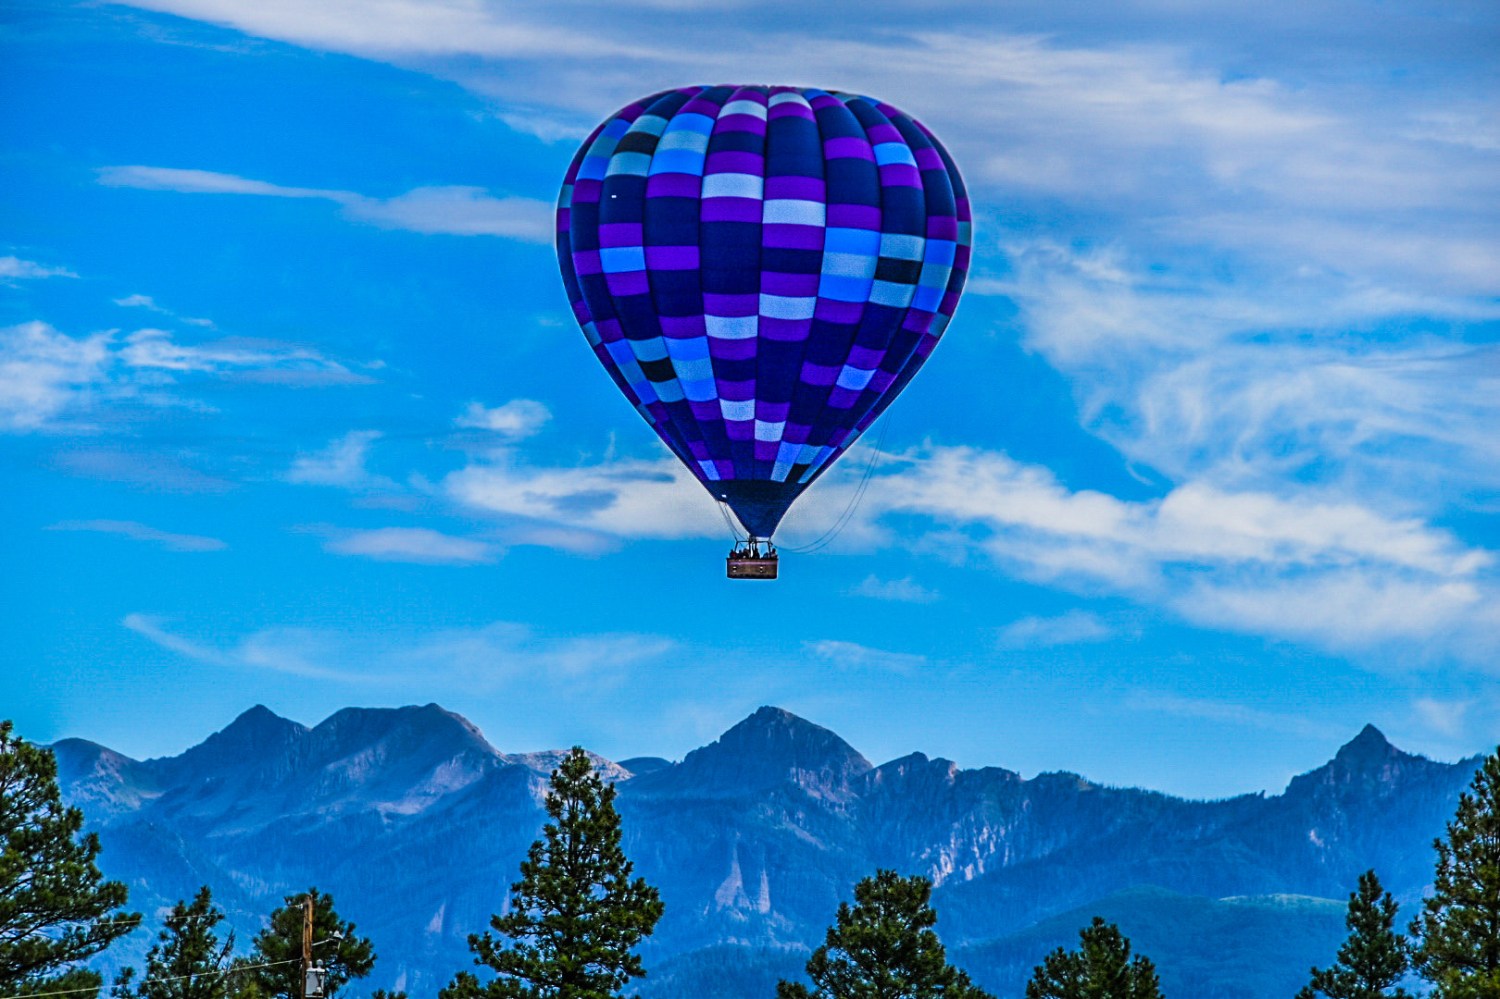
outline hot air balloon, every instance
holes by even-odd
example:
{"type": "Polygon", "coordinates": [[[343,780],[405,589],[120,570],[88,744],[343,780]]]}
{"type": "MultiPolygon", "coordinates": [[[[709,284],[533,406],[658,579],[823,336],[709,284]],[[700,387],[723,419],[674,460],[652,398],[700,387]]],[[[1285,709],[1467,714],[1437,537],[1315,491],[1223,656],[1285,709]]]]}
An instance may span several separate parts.
{"type": "Polygon", "coordinates": [[[731,509],[749,536],[729,556],[730,577],[775,578],[777,561],[771,537],[791,503],[876,420],[926,360],[953,315],[967,273],[972,219],[961,178],[948,152],[921,123],[879,99],[809,87],[690,86],[645,97],[610,116],[579,148],[565,176],[556,212],[559,267],[577,320],[600,362],[650,426],[715,498],[731,509]]]}

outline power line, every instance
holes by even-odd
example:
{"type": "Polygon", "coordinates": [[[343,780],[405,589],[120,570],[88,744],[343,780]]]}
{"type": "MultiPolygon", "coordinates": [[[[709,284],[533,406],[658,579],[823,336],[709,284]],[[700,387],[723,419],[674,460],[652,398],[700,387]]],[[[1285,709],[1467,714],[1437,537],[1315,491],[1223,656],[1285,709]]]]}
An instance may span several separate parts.
{"type": "MultiPolygon", "coordinates": [[[[246,971],[273,967],[289,964],[300,963],[300,959],[289,959],[281,961],[247,965],[237,965],[221,971],[208,971],[179,976],[141,980],[132,984],[137,986],[186,980],[214,975],[226,977],[231,974],[246,971]]],[[[5,999],[42,999],[46,997],[71,995],[101,991],[103,984],[99,986],[44,992],[19,994],[5,999]]]]}

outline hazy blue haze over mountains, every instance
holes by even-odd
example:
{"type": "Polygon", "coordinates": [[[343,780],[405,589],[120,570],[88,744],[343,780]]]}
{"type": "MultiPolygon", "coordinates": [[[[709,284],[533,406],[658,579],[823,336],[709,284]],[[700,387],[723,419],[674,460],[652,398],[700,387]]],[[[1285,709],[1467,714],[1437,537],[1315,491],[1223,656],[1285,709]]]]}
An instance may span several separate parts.
{"type": "MultiPolygon", "coordinates": [[[[1097,913],[1114,920],[1159,964],[1168,996],[1201,999],[1269,999],[1296,991],[1310,963],[1327,963],[1343,934],[1344,900],[1361,872],[1371,866],[1408,907],[1431,879],[1432,847],[1478,759],[1448,765],[1401,752],[1368,726],[1325,765],[1292,780],[1285,792],[1202,803],[1142,790],[1103,787],[1066,772],[1024,778],[1001,768],[967,769],[917,753],[876,767],[833,732],[768,706],[676,764],[650,757],[598,764],[619,784],[628,853],[668,904],[648,951],[645,999],[769,996],[776,977],[795,974],[856,880],[883,866],[933,877],[940,932],[956,960],[999,996],[1018,996],[1032,966],[1097,913]]],[[[106,872],[131,883],[133,906],[150,912],[209,883],[246,941],[282,895],[314,884],[335,894],[340,910],[374,940],[381,958],[369,987],[394,985],[428,997],[471,960],[464,941],[501,907],[520,860],[542,824],[541,798],[558,753],[502,754],[462,717],[431,705],[396,709],[344,709],[310,730],[258,706],[181,756],[139,762],[82,739],[55,744],[65,793],[102,832],[106,872]]],[[[136,960],[149,941],[143,931],[111,960],[136,960]]]]}

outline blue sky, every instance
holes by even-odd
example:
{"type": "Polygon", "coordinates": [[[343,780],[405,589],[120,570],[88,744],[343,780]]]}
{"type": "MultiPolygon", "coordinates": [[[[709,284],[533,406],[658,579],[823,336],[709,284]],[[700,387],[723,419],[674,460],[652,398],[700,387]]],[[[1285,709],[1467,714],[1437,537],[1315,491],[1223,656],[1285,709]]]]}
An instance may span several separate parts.
{"type": "Polygon", "coordinates": [[[681,755],[767,702],[834,728],[877,762],[914,750],[1028,773],[1055,768],[1197,796],[1279,788],[1373,720],[1402,747],[1454,759],[1500,740],[1500,388],[1500,12],[1491,3],[1270,3],[1253,15],[1185,4],[967,3],[433,2],[160,0],[136,4],[20,2],[0,13],[0,465],[6,474],[0,706],[28,738],[91,737],[137,757],[179,752],[257,701],[308,724],[343,706],[437,702],[471,718],[507,752],[582,743],[607,755],[681,755]],[[550,242],[551,200],[580,137],[617,106],[665,86],[725,81],[811,85],[872,93],[922,118],[954,152],[976,203],[976,253],[969,288],[942,345],[884,422],[793,508],[779,540],[805,545],[838,521],[868,468],[869,486],[842,533],[820,552],[787,556],[774,586],[721,579],[729,537],[715,507],[618,395],[571,322],[550,242]]]}

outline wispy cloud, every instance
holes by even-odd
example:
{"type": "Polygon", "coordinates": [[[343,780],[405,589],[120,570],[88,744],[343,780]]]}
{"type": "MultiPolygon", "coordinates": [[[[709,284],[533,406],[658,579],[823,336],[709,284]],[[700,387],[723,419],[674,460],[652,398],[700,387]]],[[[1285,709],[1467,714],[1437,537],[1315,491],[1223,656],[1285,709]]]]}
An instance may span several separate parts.
{"type": "Polygon", "coordinates": [[[152,296],[137,293],[114,299],[114,304],[126,308],[139,308],[176,319],[186,324],[208,328],[214,327],[214,323],[208,318],[183,316],[173,310],[164,307],[157,303],[152,296]]]}
{"type": "Polygon", "coordinates": [[[200,170],[139,165],[105,166],[98,171],[99,184],[110,186],[193,194],[228,194],[343,201],[358,197],[350,192],[325,189],[291,187],[224,173],[200,170]]]}
{"type": "Polygon", "coordinates": [[[184,552],[204,552],[224,550],[228,546],[224,541],[213,537],[169,532],[134,521],[104,520],[61,521],[48,526],[45,530],[94,532],[117,535],[132,540],[160,545],[170,550],[184,552]]]}
{"type": "Polygon", "coordinates": [[[728,529],[700,484],[672,457],[654,460],[624,459],[571,467],[533,466],[512,450],[501,450],[446,477],[441,484],[446,495],[460,504],[485,513],[626,538],[725,537],[728,529]]]}
{"type": "Polygon", "coordinates": [[[841,670],[889,672],[904,675],[913,674],[929,663],[924,655],[891,651],[847,641],[827,639],[805,642],[803,647],[813,658],[841,670]]]}
{"type": "Polygon", "coordinates": [[[71,407],[86,402],[91,394],[103,386],[111,363],[110,334],[100,333],[82,338],[69,337],[40,321],[0,329],[0,430],[29,431],[43,428],[71,407]]]}
{"type": "MultiPolygon", "coordinates": [[[[1392,13],[1360,35],[1360,51],[1348,52],[1347,12],[1297,13],[1298,37],[1344,55],[1307,72],[1306,60],[1249,18],[1206,17],[1163,25],[1160,7],[1127,4],[1095,26],[1060,8],[1042,19],[1024,6],[1007,12],[977,2],[946,5],[940,25],[910,5],[879,3],[879,15],[852,20],[838,8],[767,20],[762,7],[720,6],[693,18],[663,19],[659,5],[578,0],[545,8],[445,0],[421,6],[322,4],[315,18],[287,3],[260,4],[252,13],[230,0],[150,0],[139,5],[231,26],[252,34],[390,61],[451,77],[496,100],[522,131],[554,133],[592,124],[606,111],[653,89],[704,79],[802,80],[812,72],[823,85],[884,95],[921,114],[950,143],[979,189],[1068,199],[1069,203],[1151,218],[1153,227],[1213,214],[1254,240],[1257,253],[1287,247],[1299,262],[1332,249],[1328,243],[1303,244],[1280,231],[1287,223],[1308,234],[1334,231],[1354,213],[1381,210],[1388,238],[1362,242],[1394,246],[1425,236],[1450,247],[1473,241],[1494,251],[1494,220],[1476,220],[1469,206],[1495,202],[1496,123],[1471,75],[1468,87],[1396,88],[1362,68],[1380,42],[1411,35],[1392,13]],[[1244,74],[1246,36],[1254,36],[1262,74],[1244,74]]],[[[1463,19],[1431,18],[1422,44],[1403,47],[1400,62],[1459,77],[1480,58],[1463,19]]],[[[1483,279],[1478,261],[1466,273],[1483,279]]]]}
{"type": "Polygon", "coordinates": [[[532,243],[550,244],[554,236],[553,207],[549,202],[523,197],[494,197],[481,188],[468,186],[420,187],[388,200],[362,198],[345,203],[344,215],[352,220],[371,224],[383,228],[433,234],[504,237],[532,243]]]}
{"type": "Polygon", "coordinates": [[[880,600],[924,604],[933,603],[941,599],[941,595],[937,592],[921,585],[909,577],[889,580],[883,580],[871,573],[852,589],[853,594],[880,600]]]}
{"type": "Polygon", "coordinates": [[[1335,724],[1316,721],[1300,715],[1265,710],[1231,702],[1166,694],[1139,693],[1130,695],[1123,706],[1131,710],[1163,714],[1183,718],[1208,721],[1303,737],[1325,739],[1345,734],[1335,724]]]}
{"type": "Polygon", "coordinates": [[[378,489],[392,489],[396,487],[391,479],[371,473],[367,467],[368,456],[374,444],[382,436],[378,431],[363,430],[351,432],[331,442],[323,449],[296,457],[285,475],[286,480],[296,484],[326,486],[353,490],[378,489]]]}
{"type": "Polygon", "coordinates": [[[269,0],[251,9],[218,0],[152,0],[135,5],[228,25],[253,34],[333,51],[356,51],[361,54],[392,56],[412,53],[499,56],[596,56],[628,54],[628,46],[567,24],[545,25],[505,6],[448,0],[427,4],[385,3],[373,8],[353,0],[332,0],[314,10],[291,0],[269,0]]]}
{"type": "Polygon", "coordinates": [[[1115,630],[1096,614],[1079,610],[1071,610],[1061,615],[1050,617],[1031,616],[1018,619],[998,630],[997,639],[999,646],[1006,649],[1046,648],[1103,641],[1115,635],[1115,630]]]}
{"type": "MultiPolygon", "coordinates": [[[[886,457],[837,545],[846,551],[901,544],[922,548],[930,543],[989,559],[996,568],[1046,586],[1087,595],[1115,594],[1167,609],[1193,623],[1303,641],[1335,649],[1372,651],[1390,642],[1418,643],[1479,662],[1481,649],[1500,638],[1500,622],[1484,610],[1500,593],[1495,578],[1497,556],[1415,516],[1394,516],[1352,500],[1310,492],[1237,491],[1191,480],[1158,499],[1127,501],[1100,491],[1068,489],[1047,469],[979,448],[931,447],[886,457]]],[[[572,532],[585,531],[620,539],[722,537],[725,529],[701,486],[674,460],[615,459],[571,467],[535,467],[513,450],[502,449],[444,478],[441,492],[464,508],[572,532]]],[[[859,476],[837,468],[793,510],[803,525],[832,522],[848,503],[859,476]]],[[[1019,623],[1009,639],[1034,643],[1092,640],[1108,625],[1086,614],[1019,623]]],[[[873,580],[859,584],[865,595],[921,596],[923,591],[873,580]]]]}
{"type": "Polygon", "coordinates": [[[512,439],[520,439],[534,435],[551,419],[552,413],[543,403],[527,399],[515,399],[496,407],[488,408],[477,402],[471,403],[466,410],[455,422],[458,427],[490,431],[512,439]]]}
{"type": "Polygon", "coordinates": [[[368,383],[371,379],[310,348],[281,342],[235,337],[223,337],[195,343],[179,343],[169,332],[148,327],[125,336],[118,357],[127,366],[134,369],[184,373],[200,373],[301,386],[368,383]]]}
{"type": "Polygon", "coordinates": [[[323,200],[340,205],[345,219],[384,228],[432,234],[499,236],[538,244],[552,241],[552,207],[549,202],[523,197],[494,197],[481,188],[470,186],[423,186],[389,199],[372,198],[350,191],[280,185],[230,174],[191,169],[132,165],[104,167],[98,172],[101,185],[194,194],[216,194],[323,200]]]}
{"type": "MultiPolygon", "coordinates": [[[[1414,34],[1402,12],[1362,10],[1368,29],[1349,35],[1346,10],[1282,4],[1262,18],[1217,9],[1185,21],[1152,4],[1122,3],[1103,13],[951,3],[936,31],[926,6],[872,0],[878,18],[807,10],[768,31],[763,7],[572,0],[546,7],[446,0],[425,4],[240,4],[227,0],[145,0],[140,5],[314,48],[391,61],[458,80],[495,101],[498,115],[531,134],[563,136],[646,91],[700,79],[804,80],[883,95],[921,116],[952,148],[975,194],[982,268],[970,291],[1008,297],[1023,347],[1059,372],[1074,393],[1083,425],[1166,486],[1147,502],[1066,487],[1049,471],[980,447],[914,450],[876,476],[862,510],[837,543],[846,550],[906,542],[958,550],[1040,584],[1089,594],[1110,593],[1166,608],[1190,621],[1371,654],[1385,643],[1421,645],[1478,662],[1499,636],[1494,555],[1437,525],[1489,501],[1500,486],[1500,355],[1492,344],[1500,244],[1500,143],[1485,46],[1496,16],[1426,15],[1414,34]],[[1420,68],[1421,83],[1390,83],[1395,66],[1420,68]],[[1298,26],[1280,38],[1268,24],[1298,26]]],[[[669,459],[614,459],[569,467],[538,466],[510,447],[442,479],[443,496],[550,543],[585,548],[637,537],[723,536],[702,488],[669,459]]],[[[285,187],[227,174],[135,167],[106,170],[104,181],[185,191],[325,200],[356,221],[434,231],[504,229],[530,211],[537,243],[547,240],[546,205],[492,205],[478,188],[422,188],[386,201],[343,190],[285,187]]],[[[842,507],[853,487],[837,468],[794,509],[787,531],[842,507]]],[[[873,580],[866,595],[895,594],[900,582],[873,580]]]]}
{"type": "Polygon", "coordinates": [[[1270,296],[1247,280],[1236,283],[1179,272],[1154,273],[1145,262],[1113,249],[1077,251],[1042,240],[1013,246],[1014,274],[1004,281],[978,282],[978,292],[1001,291],[1022,304],[1028,344],[1070,378],[1086,424],[1132,459],[1177,480],[1199,478],[1244,489],[1295,481],[1430,505],[1460,489],[1500,487],[1500,447],[1490,429],[1500,420],[1500,352],[1494,345],[1431,333],[1397,339],[1362,333],[1386,318],[1444,315],[1467,324],[1500,319],[1500,308],[1481,302],[1343,283],[1317,291],[1300,280],[1270,296]]]}
{"type": "Polygon", "coordinates": [[[1467,700],[1455,701],[1424,697],[1420,697],[1413,702],[1412,707],[1421,724],[1428,729],[1451,739],[1456,739],[1466,734],[1466,723],[1474,702],[1467,700]]]}
{"type": "Polygon", "coordinates": [[[56,466],[67,473],[85,478],[122,483],[148,491],[189,494],[214,494],[227,492],[236,488],[236,483],[197,466],[198,455],[185,455],[181,449],[146,445],[133,441],[130,447],[108,446],[69,446],[60,450],[54,459],[56,466]]]}
{"type": "Polygon", "coordinates": [[[77,274],[66,268],[46,265],[12,256],[0,256],[0,281],[41,279],[58,277],[77,278],[77,274]]]}
{"type": "Polygon", "coordinates": [[[194,662],[210,667],[272,672],[358,685],[401,685],[410,681],[439,682],[454,689],[492,691],[519,683],[529,687],[571,687],[583,682],[592,691],[619,681],[625,670],[664,659],[676,650],[676,643],[663,636],[634,633],[603,633],[556,637],[513,622],[497,622],[479,627],[448,629],[399,638],[303,628],[266,628],[222,644],[183,635],[160,617],[132,612],[121,624],[158,646],[194,662]]]}
{"type": "MultiPolygon", "coordinates": [[[[321,7],[316,18],[280,2],[248,12],[229,0],[154,0],[143,5],[286,41],[400,63],[457,79],[494,100],[516,128],[558,136],[651,89],[698,79],[807,79],[886,96],[922,116],[952,148],[970,180],[979,216],[979,261],[1005,271],[972,283],[1015,299],[1027,343],[1073,383],[1087,424],[1130,457],[1178,480],[1205,479],[1242,489],[1295,476],[1344,482],[1353,496],[1373,487],[1432,508],[1447,469],[1494,485],[1497,363],[1487,337],[1464,333],[1464,323],[1493,320],[1500,261],[1500,216],[1474,207],[1500,204],[1500,128],[1489,97],[1488,59],[1467,16],[1425,15],[1420,40],[1397,11],[1360,12],[1368,24],[1354,40],[1342,8],[1307,11],[1285,5],[1264,19],[1219,13],[1166,21],[1158,4],[1117,4],[1106,19],[972,3],[948,4],[939,29],[921,9],[880,2],[878,18],[801,12],[779,31],[743,5],[717,6],[710,16],[661,20],[662,5],[578,0],[544,9],[442,0],[417,13],[403,5],[321,7]],[[1370,68],[1382,59],[1445,85],[1399,86],[1370,68]],[[1382,324],[1421,325],[1430,335],[1393,341],[1373,331],[1382,324]],[[1291,46],[1264,27],[1290,19],[1302,46],[1291,46]],[[1312,38],[1318,51],[1343,53],[1312,66],[1305,56],[1312,38]],[[597,27],[587,38],[565,29],[580,18],[597,27]],[[1070,205],[1067,220],[1054,217],[1058,200],[1070,205]],[[579,57],[611,49],[609,60],[579,57]]],[[[330,194],[289,187],[290,197],[330,194]]]]}
{"type": "Polygon", "coordinates": [[[172,406],[188,404],[172,388],[190,376],[246,380],[294,386],[361,383],[370,379],[309,348],[279,342],[228,337],[185,343],[161,329],[141,329],[123,336],[113,329],[76,338],[40,321],[0,329],[0,430],[23,432],[68,427],[77,429],[96,405],[125,399],[139,404],[172,406]]]}
{"type": "Polygon", "coordinates": [[[380,561],[441,565],[473,565],[493,562],[499,556],[495,546],[486,542],[444,534],[431,529],[390,527],[344,533],[330,539],[324,544],[324,550],[334,554],[358,556],[380,561]]]}
{"type": "Polygon", "coordinates": [[[234,658],[209,645],[185,638],[166,629],[160,618],[131,612],[120,621],[124,627],[146,638],[157,645],[191,660],[215,666],[228,666],[234,664],[234,658]]]}
{"type": "Polygon", "coordinates": [[[1045,469],[1019,464],[998,453],[950,447],[909,455],[912,466],[874,481],[866,497],[864,515],[877,520],[886,513],[919,513],[962,530],[969,544],[1025,578],[1087,593],[1112,592],[1168,607],[1192,621],[1252,633],[1290,637],[1336,648],[1369,650],[1391,641],[1435,643],[1466,658],[1500,634],[1485,608],[1495,600],[1494,553],[1464,545],[1453,534],[1410,517],[1392,517],[1350,501],[1325,502],[1309,496],[1230,492],[1194,482],[1178,487],[1159,500],[1128,502],[1099,492],[1067,490],[1045,469]]]}

